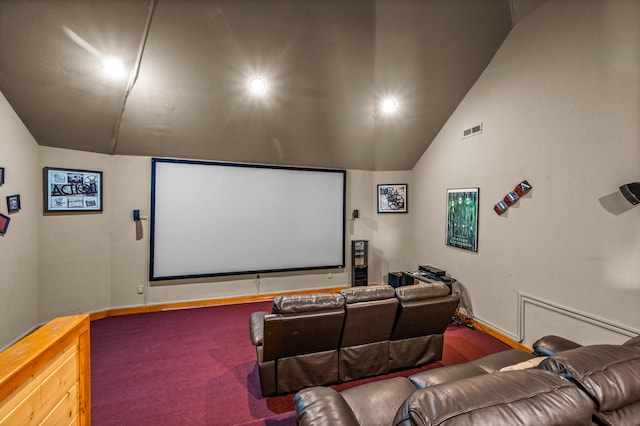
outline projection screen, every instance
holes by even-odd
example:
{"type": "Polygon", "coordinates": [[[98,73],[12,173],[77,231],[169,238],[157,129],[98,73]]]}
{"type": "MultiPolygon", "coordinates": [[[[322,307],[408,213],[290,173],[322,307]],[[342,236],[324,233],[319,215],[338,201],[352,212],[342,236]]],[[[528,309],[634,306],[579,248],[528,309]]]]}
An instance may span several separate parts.
{"type": "Polygon", "coordinates": [[[346,171],[165,159],[153,158],[152,163],[151,192],[150,255],[150,281],[238,274],[247,274],[312,269],[343,268],[345,260],[345,203],[346,171]]]}

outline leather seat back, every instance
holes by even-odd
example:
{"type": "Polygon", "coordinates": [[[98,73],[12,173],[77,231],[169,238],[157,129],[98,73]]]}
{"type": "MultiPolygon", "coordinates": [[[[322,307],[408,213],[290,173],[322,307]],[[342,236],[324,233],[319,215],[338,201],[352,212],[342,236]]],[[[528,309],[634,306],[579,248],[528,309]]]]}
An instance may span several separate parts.
{"type": "Polygon", "coordinates": [[[397,411],[393,424],[398,426],[419,425],[564,425],[570,426],[592,425],[593,402],[573,384],[556,375],[541,370],[531,369],[527,370],[485,374],[421,389],[411,394],[397,411]]]}
{"type": "Polygon", "coordinates": [[[400,307],[394,328],[390,340],[399,340],[435,334],[440,334],[444,333],[459,302],[459,295],[449,295],[449,288],[441,283],[423,283],[410,286],[404,286],[396,289],[396,296],[400,303],[400,307]]]}
{"type": "Polygon", "coordinates": [[[635,425],[640,417],[640,348],[630,345],[592,345],[561,352],[551,356],[540,364],[539,368],[561,375],[573,382],[595,401],[598,411],[595,416],[599,424],[610,425],[635,425]]]}
{"type": "Polygon", "coordinates": [[[263,355],[263,361],[265,361],[331,350],[337,350],[340,338],[344,317],[344,298],[338,294],[319,294],[315,295],[299,295],[281,296],[274,299],[272,314],[265,315],[264,320],[263,355]]]}
{"type": "Polygon", "coordinates": [[[340,347],[347,347],[388,340],[394,323],[398,304],[393,287],[385,285],[383,286],[355,287],[343,290],[339,293],[345,298],[345,308],[346,314],[340,347]]]}

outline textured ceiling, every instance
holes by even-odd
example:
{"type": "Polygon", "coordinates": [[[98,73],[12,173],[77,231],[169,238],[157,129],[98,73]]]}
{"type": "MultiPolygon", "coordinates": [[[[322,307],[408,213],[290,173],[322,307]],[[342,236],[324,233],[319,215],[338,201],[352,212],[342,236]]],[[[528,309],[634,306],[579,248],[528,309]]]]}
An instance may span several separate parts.
{"type": "Polygon", "coordinates": [[[112,154],[141,155],[256,163],[370,170],[410,170],[489,62],[512,27],[512,8],[509,0],[163,0],[81,1],[59,0],[0,0],[0,89],[40,145],[112,154]],[[102,55],[118,56],[125,65],[126,75],[117,80],[106,76],[99,61],[102,55]],[[260,98],[247,92],[248,79],[254,75],[265,76],[268,92],[260,98]],[[400,105],[394,115],[382,115],[375,107],[384,96],[394,96],[400,105]]]}

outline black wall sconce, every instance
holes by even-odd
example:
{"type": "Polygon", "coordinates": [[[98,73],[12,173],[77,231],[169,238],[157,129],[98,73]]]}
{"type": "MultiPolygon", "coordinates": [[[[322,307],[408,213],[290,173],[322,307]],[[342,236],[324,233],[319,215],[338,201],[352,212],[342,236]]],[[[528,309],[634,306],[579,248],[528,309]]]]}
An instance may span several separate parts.
{"type": "Polygon", "coordinates": [[[629,201],[632,205],[636,205],[640,203],[640,182],[635,182],[626,184],[620,186],[620,190],[627,201],[629,201]]]}

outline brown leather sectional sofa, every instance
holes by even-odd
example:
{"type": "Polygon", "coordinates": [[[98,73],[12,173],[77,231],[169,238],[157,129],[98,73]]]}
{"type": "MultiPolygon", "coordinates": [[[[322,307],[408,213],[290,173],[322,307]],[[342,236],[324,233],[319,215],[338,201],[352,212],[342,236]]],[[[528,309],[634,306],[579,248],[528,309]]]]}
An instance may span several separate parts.
{"type": "Polygon", "coordinates": [[[546,336],[534,344],[535,353],[529,354],[515,349],[491,355],[471,362],[424,371],[408,378],[400,377],[369,383],[339,392],[327,387],[313,387],[301,390],[295,395],[296,413],[300,425],[332,426],[377,425],[590,425],[624,426],[640,425],[640,337],[633,338],[622,345],[602,345],[582,346],[572,341],[555,336],[546,336]]]}
{"type": "Polygon", "coordinates": [[[391,370],[414,367],[442,359],[443,335],[459,302],[459,295],[449,295],[449,288],[442,283],[424,284],[396,288],[386,285],[352,287],[333,294],[292,295],[275,297],[271,312],[255,312],[250,317],[251,340],[256,349],[262,396],[272,396],[296,391],[305,387],[342,382],[385,373],[391,370]]]}

